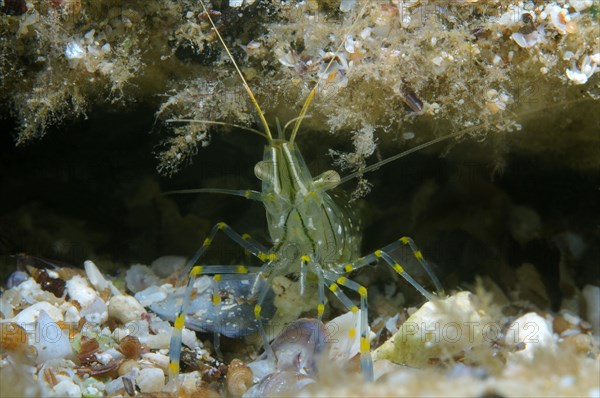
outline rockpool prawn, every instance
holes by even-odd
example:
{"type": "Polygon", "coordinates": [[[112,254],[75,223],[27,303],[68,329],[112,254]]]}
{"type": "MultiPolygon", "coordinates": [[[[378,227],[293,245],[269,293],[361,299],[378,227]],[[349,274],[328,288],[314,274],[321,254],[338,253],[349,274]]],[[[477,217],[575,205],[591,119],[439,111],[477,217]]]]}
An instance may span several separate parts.
{"type": "MultiPolygon", "coordinates": [[[[215,25],[205,5],[200,1],[206,17],[236,70],[262,124],[263,131],[243,127],[267,139],[262,161],[257,163],[254,170],[257,178],[262,181],[262,190],[195,189],[175,192],[231,194],[260,202],[265,206],[269,233],[273,245],[269,250],[246,234],[241,235],[222,222],[214,226],[200,248],[187,262],[188,280],[182,300],[174,319],[174,330],[170,345],[169,375],[171,380],[178,380],[183,328],[187,323],[186,318],[190,312],[190,304],[195,282],[200,275],[212,275],[212,298],[213,314],[219,314],[222,301],[218,285],[226,278],[243,276],[248,279],[249,267],[234,265],[201,265],[197,262],[207,251],[216,235],[221,232],[261,262],[250,282],[252,286],[244,294],[245,305],[252,305],[253,321],[262,338],[267,355],[276,359],[264,328],[264,305],[274,279],[279,276],[294,275],[298,277],[300,296],[317,297],[316,312],[320,321],[325,310],[326,290],[332,293],[343,305],[357,317],[358,330],[352,328],[349,332],[351,338],[359,337],[361,370],[367,380],[373,380],[373,365],[370,352],[367,288],[347,277],[354,270],[383,261],[430,301],[436,297],[417,282],[390,253],[401,247],[407,247],[435,285],[438,294],[443,294],[441,284],[422,254],[410,237],[404,237],[363,257],[359,257],[361,236],[358,222],[347,215],[345,210],[333,200],[329,191],[343,183],[392,161],[440,141],[463,134],[455,133],[433,140],[341,178],[335,170],[329,170],[315,177],[312,176],[296,144],[300,126],[317,91],[319,80],[312,88],[298,116],[286,124],[283,129],[278,125],[278,138],[274,138],[263,112],[247,82],[215,25]],[[341,288],[355,292],[361,299],[357,306],[341,288]],[[286,138],[286,128],[293,123],[292,133],[286,138]]],[[[219,125],[226,123],[194,120],[176,120],[182,122],[196,122],[219,125]]],[[[358,13],[357,22],[369,2],[367,2],[358,13]]],[[[223,330],[212,326],[209,330],[218,333],[223,330]]],[[[327,71],[335,57],[327,65],[327,71]]],[[[216,323],[228,321],[216,319],[216,323]]]]}

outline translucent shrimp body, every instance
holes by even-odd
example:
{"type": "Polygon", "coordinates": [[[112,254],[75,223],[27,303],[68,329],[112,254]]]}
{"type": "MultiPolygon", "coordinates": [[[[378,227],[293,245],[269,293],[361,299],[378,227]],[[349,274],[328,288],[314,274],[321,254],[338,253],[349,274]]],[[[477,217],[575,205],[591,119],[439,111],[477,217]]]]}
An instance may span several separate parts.
{"type": "Polygon", "coordinates": [[[299,151],[293,143],[277,140],[265,148],[263,160],[255,168],[257,177],[262,180],[262,201],[266,209],[267,222],[271,239],[274,245],[274,250],[280,260],[278,266],[285,273],[298,270],[297,266],[301,255],[309,255],[326,270],[332,270],[335,265],[356,258],[360,244],[360,234],[357,226],[334,201],[326,191],[339,183],[339,175],[333,170],[328,171],[313,179],[299,151]],[[291,269],[286,269],[285,260],[289,261],[291,269]]]}
{"type": "MultiPolygon", "coordinates": [[[[242,274],[251,271],[244,266],[222,265],[202,265],[198,263],[218,233],[222,233],[260,261],[262,265],[255,271],[252,294],[255,298],[254,313],[256,328],[262,337],[267,357],[277,360],[264,329],[263,307],[269,290],[260,286],[270,286],[276,276],[293,274],[300,277],[300,294],[314,297],[315,287],[318,301],[316,311],[319,322],[324,314],[326,295],[328,289],[345,308],[355,314],[357,328],[350,328],[349,339],[359,339],[361,369],[366,380],[373,380],[373,367],[370,350],[367,295],[367,288],[346,277],[353,270],[382,262],[388,265],[428,299],[435,297],[411,277],[390,253],[406,245],[430,277],[440,293],[441,286],[420,251],[409,237],[404,237],[366,256],[357,259],[361,241],[357,222],[353,220],[334,201],[328,192],[354,175],[342,179],[334,170],[327,171],[316,177],[312,177],[295,143],[301,123],[315,95],[318,83],[310,92],[295,122],[290,138],[286,140],[284,131],[279,131],[279,139],[273,139],[269,126],[259,105],[201,0],[206,16],[230,58],[262,123],[264,133],[249,129],[267,139],[262,161],[255,165],[255,174],[262,182],[261,191],[238,191],[218,189],[187,190],[183,192],[223,193],[241,196],[261,202],[265,207],[272,248],[268,249],[246,234],[240,235],[224,223],[219,223],[214,226],[203,244],[188,262],[189,277],[180,309],[175,317],[173,335],[171,340],[169,372],[171,380],[178,380],[182,333],[196,278],[201,275],[213,275],[213,313],[220,313],[221,301],[218,284],[226,274],[242,274]],[[343,291],[350,290],[358,294],[360,301],[357,306],[343,291]]],[[[360,11],[357,20],[363,12],[367,2],[360,11]]],[[[218,352],[218,339],[214,345],[218,352]]]]}

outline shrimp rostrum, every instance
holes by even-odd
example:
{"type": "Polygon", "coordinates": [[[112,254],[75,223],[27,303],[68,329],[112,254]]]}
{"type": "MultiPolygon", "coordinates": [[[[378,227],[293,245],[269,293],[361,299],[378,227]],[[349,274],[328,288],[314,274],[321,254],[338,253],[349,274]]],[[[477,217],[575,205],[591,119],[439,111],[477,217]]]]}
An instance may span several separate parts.
{"type": "MultiPolygon", "coordinates": [[[[188,190],[187,192],[222,193],[236,195],[261,202],[265,208],[272,247],[267,249],[247,235],[241,235],[224,223],[219,223],[214,226],[202,246],[188,261],[189,276],[183,302],[174,320],[174,332],[170,345],[170,378],[175,381],[178,377],[182,335],[195,280],[202,275],[210,275],[217,282],[225,275],[248,273],[248,267],[223,265],[205,266],[199,262],[217,234],[222,233],[257,259],[261,264],[252,276],[252,294],[255,298],[253,312],[256,329],[261,334],[266,354],[275,358],[264,327],[263,306],[269,291],[264,285],[270,286],[276,276],[294,275],[298,277],[300,295],[317,296],[316,315],[320,321],[324,313],[327,289],[349,310],[355,314],[358,327],[349,330],[350,338],[360,338],[360,362],[364,378],[373,380],[373,366],[370,351],[367,288],[349,278],[352,271],[381,262],[386,264],[430,301],[436,296],[419,284],[390,253],[405,245],[432,280],[439,294],[442,292],[441,285],[412,239],[404,237],[363,257],[358,257],[361,238],[357,222],[349,217],[343,208],[333,200],[329,192],[340,184],[356,176],[351,174],[342,179],[336,171],[330,170],[315,177],[312,176],[296,144],[301,123],[315,95],[319,83],[311,90],[299,115],[285,126],[294,124],[288,140],[284,129],[278,128],[278,138],[273,138],[270,128],[260,107],[207,11],[204,4],[200,2],[218,38],[227,52],[262,123],[263,131],[251,130],[265,137],[266,141],[262,160],[255,165],[255,175],[262,183],[261,191],[245,190],[204,189],[188,190]],[[352,291],[360,298],[356,305],[345,292],[352,291]]],[[[211,304],[218,307],[222,304],[219,294],[216,290],[211,304]]],[[[399,154],[389,161],[404,155],[399,154]]],[[[373,169],[383,164],[374,164],[373,169]]],[[[199,121],[203,123],[220,123],[199,121]]]]}

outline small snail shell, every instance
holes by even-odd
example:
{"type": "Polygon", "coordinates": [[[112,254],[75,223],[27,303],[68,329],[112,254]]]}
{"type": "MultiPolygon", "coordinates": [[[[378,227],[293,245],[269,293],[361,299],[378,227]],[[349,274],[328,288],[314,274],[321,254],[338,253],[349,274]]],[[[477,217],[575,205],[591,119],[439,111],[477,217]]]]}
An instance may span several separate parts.
{"type": "Polygon", "coordinates": [[[234,396],[240,396],[244,394],[253,383],[253,374],[251,369],[239,359],[233,359],[228,367],[227,378],[227,388],[229,393],[234,396]]]}
{"type": "Polygon", "coordinates": [[[126,357],[131,359],[138,358],[141,352],[141,344],[138,338],[135,336],[128,335],[121,339],[119,346],[119,351],[126,357]]]}

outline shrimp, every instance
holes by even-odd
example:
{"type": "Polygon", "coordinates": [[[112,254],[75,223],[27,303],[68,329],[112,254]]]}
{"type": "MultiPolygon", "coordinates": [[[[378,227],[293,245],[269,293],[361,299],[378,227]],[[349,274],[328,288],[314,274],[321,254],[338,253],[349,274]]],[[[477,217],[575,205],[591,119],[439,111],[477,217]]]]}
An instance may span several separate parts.
{"type": "MultiPolygon", "coordinates": [[[[224,277],[250,273],[249,267],[229,265],[199,265],[199,261],[211,245],[216,235],[222,233],[261,262],[253,277],[251,294],[255,302],[253,309],[254,321],[261,336],[267,356],[277,360],[265,331],[263,308],[274,278],[290,274],[298,276],[300,294],[308,297],[317,296],[316,308],[317,318],[321,322],[325,308],[327,289],[357,318],[358,330],[351,328],[349,334],[353,340],[358,334],[360,341],[360,362],[363,375],[368,380],[373,380],[373,365],[370,350],[368,315],[368,289],[347,276],[355,270],[381,262],[385,263],[430,301],[436,297],[415,280],[390,253],[403,246],[407,247],[435,285],[438,295],[444,294],[441,284],[412,238],[404,237],[363,257],[358,257],[361,238],[358,222],[349,217],[345,209],[335,202],[330,193],[332,189],[349,180],[433,143],[459,135],[454,133],[399,154],[343,178],[334,170],[329,170],[315,177],[311,175],[296,143],[301,124],[316,94],[319,82],[312,88],[298,116],[290,121],[283,129],[278,125],[278,138],[274,138],[263,112],[254,95],[213,21],[204,3],[199,1],[216,35],[232,62],[241,80],[242,84],[262,123],[263,131],[247,129],[264,137],[266,141],[262,159],[254,168],[256,177],[262,182],[261,191],[247,190],[199,189],[174,192],[217,193],[235,195],[261,202],[265,208],[272,248],[268,249],[245,234],[239,234],[223,222],[216,224],[195,254],[187,261],[188,279],[182,303],[174,319],[174,330],[170,344],[169,378],[177,383],[182,339],[182,330],[185,325],[195,281],[200,275],[212,275],[213,281],[212,303],[217,314],[222,303],[217,287],[224,277]],[[357,306],[341,287],[359,294],[360,302],[357,306]],[[285,130],[293,122],[293,127],[288,139],[285,130]]],[[[368,2],[360,10],[355,22],[359,20],[368,2]]],[[[212,124],[224,124],[219,122],[195,121],[212,124]]],[[[327,67],[334,61],[332,57],[327,67]]],[[[178,120],[188,122],[194,120],[178,120]]]]}

